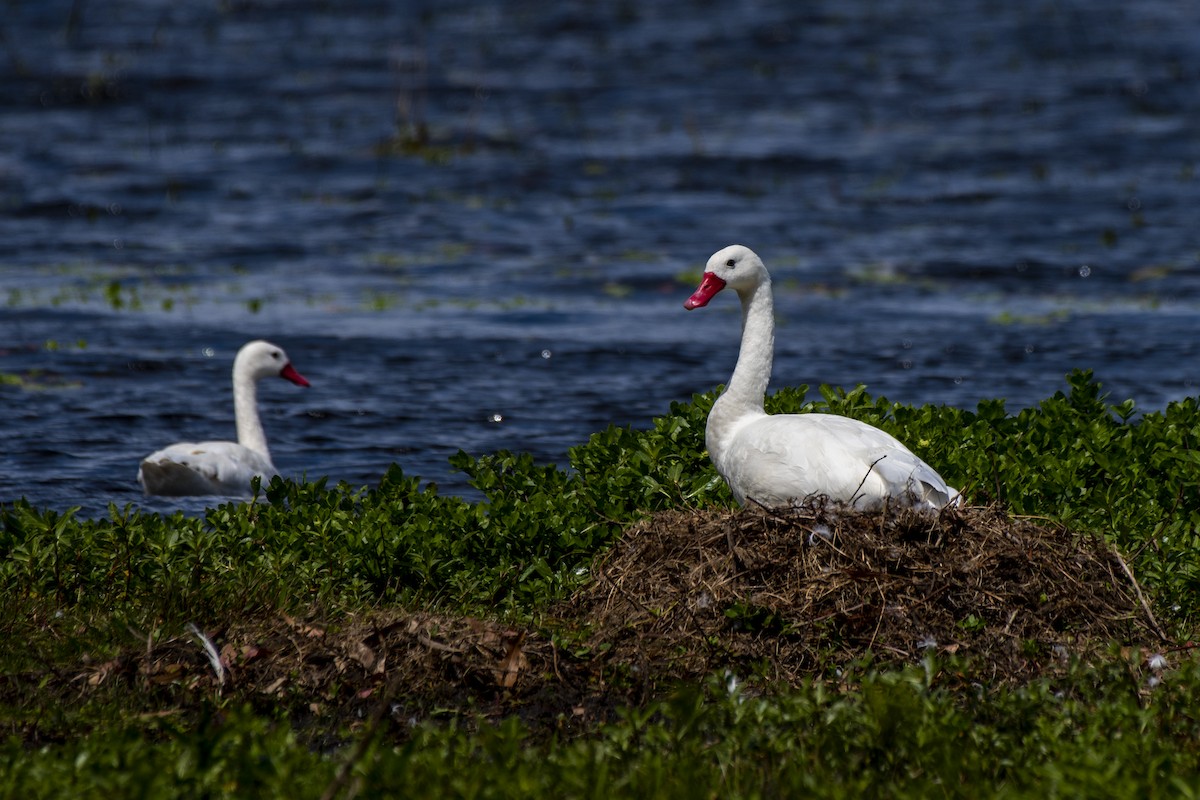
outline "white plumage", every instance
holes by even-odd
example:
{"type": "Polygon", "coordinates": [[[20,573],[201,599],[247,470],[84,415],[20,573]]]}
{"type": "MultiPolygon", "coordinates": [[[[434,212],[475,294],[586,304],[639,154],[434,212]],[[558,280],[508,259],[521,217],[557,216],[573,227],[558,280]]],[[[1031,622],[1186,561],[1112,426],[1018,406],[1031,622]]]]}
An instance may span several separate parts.
{"type": "Polygon", "coordinates": [[[767,415],[762,404],[772,368],[774,332],[773,300],[770,276],[757,254],[742,245],[733,245],[716,252],[708,262],[701,285],[684,305],[689,310],[706,305],[726,285],[738,294],[743,308],[742,340],[737,364],[727,387],[714,404],[707,421],[706,445],[717,471],[725,479],[739,503],[756,502],[768,507],[780,507],[819,495],[866,510],[890,503],[938,510],[958,497],[937,472],[888,433],[860,421],[826,413],[767,415]]]}
{"type": "Polygon", "coordinates": [[[278,376],[301,386],[309,386],[309,382],[295,370],[282,348],[267,341],[258,340],[247,343],[239,350],[233,365],[233,387],[237,442],[217,441],[173,444],[146,457],[140,464],[138,480],[147,494],[176,496],[191,495],[245,496],[250,494],[252,477],[259,476],[264,483],[278,474],[272,462],[257,407],[257,383],[261,378],[278,376]]]}

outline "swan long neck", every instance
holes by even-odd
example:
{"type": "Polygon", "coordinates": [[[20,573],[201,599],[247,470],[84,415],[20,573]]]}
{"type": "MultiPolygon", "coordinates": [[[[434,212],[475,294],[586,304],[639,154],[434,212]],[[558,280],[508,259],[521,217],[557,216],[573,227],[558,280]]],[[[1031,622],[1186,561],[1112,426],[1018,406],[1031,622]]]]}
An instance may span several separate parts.
{"type": "Polygon", "coordinates": [[[259,415],[257,403],[257,382],[253,377],[238,370],[235,365],[233,377],[233,389],[237,439],[240,444],[263,455],[269,462],[270,456],[264,430],[259,415]]]}
{"type": "Polygon", "coordinates": [[[772,370],[774,342],[773,300],[770,279],[768,277],[752,289],[739,293],[743,308],[742,337],[738,359],[733,373],[724,391],[716,401],[709,415],[706,428],[706,445],[720,473],[726,475],[725,452],[740,423],[748,418],[765,414],[764,398],[772,370]]]}
{"type": "Polygon", "coordinates": [[[736,366],[724,393],[722,399],[742,409],[762,411],[764,398],[772,372],[774,343],[774,319],[772,289],[769,277],[765,277],[758,285],[740,296],[743,312],[741,345],[736,366]]]}

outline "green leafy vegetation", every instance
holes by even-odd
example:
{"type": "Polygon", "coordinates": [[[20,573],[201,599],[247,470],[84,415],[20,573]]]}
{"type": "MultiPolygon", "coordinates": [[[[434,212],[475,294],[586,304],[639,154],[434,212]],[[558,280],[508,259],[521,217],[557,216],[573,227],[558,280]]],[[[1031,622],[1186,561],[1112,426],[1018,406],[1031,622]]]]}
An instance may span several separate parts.
{"type": "MultiPolygon", "coordinates": [[[[1089,689],[1077,694],[1039,685],[984,699],[966,699],[929,683],[929,671],[921,668],[871,675],[851,692],[832,691],[819,684],[769,699],[728,692],[720,681],[684,689],[643,709],[631,709],[590,736],[570,742],[532,742],[516,719],[472,732],[455,725],[418,727],[402,746],[369,745],[349,778],[359,796],[747,798],[766,796],[844,798],[873,797],[1192,797],[1200,768],[1194,717],[1200,678],[1193,667],[1143,707],[1128,678],[1113,670],[1078,669],[1068,682],[1089,689]]],[[[0,794],[10,797],[51,796],[56,788],[75,797],[321,797],[335,787],[344,752],[332,757],[302,745],[285,723],[240,708],[194,720],[163,719],[31,751],[12,740],[0,753],[0,794]]]]}
{"type": "MultiPolygon", "coordinates": [[[[112,508],[104,519],[79,519],[72,510],[37,509],[22,501],[0,506],[0,671],[0,797],[349,796],[530,797],[1192,796],[1200,793],[1199,667],[1189,643],[1200,609],[1200,409],[1193,398],[1139,416],[1132,402],[1110,403],[1088,372],[1069,375],[1067,388],[1036,406],[1011,415],[999,399],[974,409],[898,406],[857,389],[784,389],[768,399],[769,411],[826,411],[859,418],[893,432],[977,504],[1099,535],[1119,551],[1175,645],[1164,644],[1165,665],[1114,644],[1106,658],[1064,663],[1061,671],[1028,681],[991,681],[979,665],[945,652],[899,668],[863,657],[792,687],[725,673],[629,701],[640,676],[603,666],[604,652],[560,605],[592,580],[598,561],[632,524],[657,512],[714,513],[733,504],[704,451],[704,423],[715,392],[678,403],[644,430],[612,426],[572,449],[565,468],[535,463],[526,453],[458,454],[452,461],[483,495],[478,503],[445,496],[394,466],[372,489],[274,480],[249,502],[218,505],[199,518],[112,508]],[[585,656],[603,667],[579,681],[610,681],[617,702],[599,714],[559,701],[547,715],[507,713],[505,668],[464,694],[417,697],[418,688],[385,679],[400,654],[387,650],[383,628],[423,614],[419,637],[454,679],[469,679],[471,653],[491,646],[515,675],[525,632],[538,637],[549,673],[585,656]],[[303,640],[356,628],[355,650],[331,650],[320,659],[356,658],[375,682],[345,687],[331,666],[319,689],[305,689],[293,670],[271,688],[248,684],[249,668],[269,650],[296,649],[295,671],[318,660],[303,640]],[[457,626],[473,632],[474,651],[425,634],[457,626]],[[216,680],[198,641],[212,643],[234,678],[216,680]],[[283,617],[290,625],[274,640],[247,629],[283,617]]],[[[793,626],[764,602],[736,602],[721,613],[750,636],[793,636],[793,626]]],[[[965,608],[957,626],[968,637],[988,622],[965,608]]]]}

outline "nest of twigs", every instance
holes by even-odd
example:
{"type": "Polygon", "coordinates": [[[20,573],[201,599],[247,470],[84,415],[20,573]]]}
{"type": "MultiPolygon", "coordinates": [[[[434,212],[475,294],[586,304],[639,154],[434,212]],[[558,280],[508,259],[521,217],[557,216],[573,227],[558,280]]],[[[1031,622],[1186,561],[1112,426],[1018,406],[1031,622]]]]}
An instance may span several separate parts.
{"type": "Polygon", "coordinates": [[[686,678],[725,668],[752,669],[772,680],[794,683],[824,668],[861,660],[868,652],[876,662],[919,662],[929,651],[977,658],[977,665],[1003,681],[1027,679],[1075,655],[1086,656],[1113,643],[1153,645],[1162,635],[1126,564],[1112,547],[1097,537],[1008,516],[993,508],[948,509],[941,512],[846,513],[816,503],[786,510],[661,514],[635,525],[594,569],[594,582],[572,599],[569,616],[592,624],[591,642],[606,649],[605,659],[686,678]]]}

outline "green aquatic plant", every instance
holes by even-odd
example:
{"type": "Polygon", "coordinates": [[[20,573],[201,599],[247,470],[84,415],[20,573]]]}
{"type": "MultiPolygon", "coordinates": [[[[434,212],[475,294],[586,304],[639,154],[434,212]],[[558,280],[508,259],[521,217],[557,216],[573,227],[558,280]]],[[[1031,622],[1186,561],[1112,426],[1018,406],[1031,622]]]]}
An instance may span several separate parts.
{"type": "Polygon", "coordinates": [[[124,286],[118,279],[112,279],[104,286],[104,296],[110,308],[115,311],[127,309],[134,311],[142,310],[144,306],[139,285],[135,284],[124,286]]]}
{"type": "Polygon", "coordinates": [[[44,342],[43,349],[49,352],[57,352],[67,347],[72,347],[78,350],[83,350],[87,348],[87,341],[81,338],[72,343],[64,344],[55,339],[49,339],[44,342]]]}
{"type": "Polygon", "coordinates": [[[619,299],[629,296],[633,291],[632,286],[615,281],[608,281],[603,285],[602,290],[606,296],[619,299]]]}
{"type": "Polygon", "coordinates": [[[1069,321],[1072,311],[1066,308],[1056,308],[1040,314],[1016,313],[1009,310],[1002,311],[993,316],[989,321],[998,325],[1042,326],[1057,325],[1069,321]]]}
{"type": "Polygon", "coordinates": [[[365,310],[373,312],[380,312],[389,311],[397,308],[400,302],[398,296],[394,293],[379,291],[372,291],[367,293],[363,303],[365,310]]]}
{"type": "Polygon", "coordinates": [[[79,389],[83,384],[78,380],[66,380],[52,373],[37,369],[33,369],[22,373],[0,373],[0,385],[16,387],[26,391],[49,391],[67,389],[79,389]]]}

